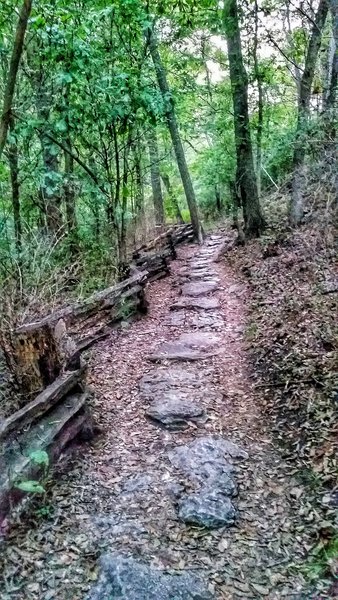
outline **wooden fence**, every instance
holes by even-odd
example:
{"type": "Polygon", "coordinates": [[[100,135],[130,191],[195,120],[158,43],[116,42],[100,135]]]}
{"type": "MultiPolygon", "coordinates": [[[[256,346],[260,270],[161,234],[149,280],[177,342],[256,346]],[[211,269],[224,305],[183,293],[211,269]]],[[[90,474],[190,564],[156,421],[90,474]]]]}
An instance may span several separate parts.
{"type": "Polygon", "coordinates": [[[83,301],[65,307],[36,322],[22,325],[13,332],[9,344],[5,349],[8,361],[27,400],[20,409],[0,423],[0,528],[11,508],[25,495],[21,482],[39,481],[46,466],[36,458],[47,453],[49,464],[53,464],[68,444],[80,436],[89,439],[93,434],[93,425],[88,404],[88,390],[86,386],[86,367],[80,354],[98,340],[106,336],[117,323],[136,314],[143,315],[147,310],[145,291],[146,284],[167,275],[170,271],[169,263],[176,257],[176,245],[193,239],[192,225],[184,225],[165,231],[155,239],[134,251],[127,273],[128,277],[119,283],[95,294],[83,301]]]}

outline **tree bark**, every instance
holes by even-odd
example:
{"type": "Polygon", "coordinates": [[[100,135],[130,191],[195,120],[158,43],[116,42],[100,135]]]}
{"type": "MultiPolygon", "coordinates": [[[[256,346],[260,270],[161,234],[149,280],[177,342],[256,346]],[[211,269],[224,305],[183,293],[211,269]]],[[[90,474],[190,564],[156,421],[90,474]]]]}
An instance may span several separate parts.
{"type": "Polygon", "coordinates": [[[34,63],[34,56],[31,52],[29,59],[34,70],[33,75],[33,82],[35,87],[36,97],[36,109],[38,118],[41,124],[38,131],[42,152],[42,156],[44,172],[41,188],[41,194],[43,202],[47,231],[55,236],[59,232],[62,226],[61,199],[61,194],[59,176],[59,161],[57,148],[50,136],[50,129],[49,125],[51,108],[51,93],[46,87],[45,74],[41,64],[37,66],[34,63]]]}
{"type": "Polygon", "coordinates": [[[13,139],[10,143],[8,149],[8,156],[10,171],[12,194],[12,201],[14,225],[15,239],[16,249],[18,256],[20,256],[22,247],[22,223],[21,218],[20,195],[19,172],[18,149],[17,142],[13,131],[14,127],[11,119],[10,125],[11,131],[13,135],[13,139]]]}
{"type": "Polygon", "coordinates": [[[304,180],[304,163],[306,152],[306,130],[308,122],[312,87],[318,54],[321,45],[322,33],[328,12],[328,0],[320,0],[313,24],[307,51],[304,70],[301,78],[298,102],[298,111],[296,137],[293,158],[293,174],[291,199],[289,209],[289,221],[292,226],[296,226],[300,224],[304,214],[304,202],[303,198],[304,180]]]}
{"type": "Polygon", "coordinates": [[[264,108],[264,100],[262,80],[262,75],[259,67],[258,54],[257,52],[258,48],[258,0],[255,0],[255,20],[254,43],[253,53],[255,78],[257,83],[258,99],[258,118],[256,132],[256,171],[258,195],[259,197],[261,193],[261,181],[262,159],[262,138],[263,130],[264,108]]]}
{"type": "Polygon", "coordinates": [[[173,190],[172,189],[169,177],[166,173],[161,172],[161,177],[171,203],[175,211],[177,222],[183,225],[184,221],[177,198],[173,190]]]}
{"type": "MultiPolygon", "coordinates": [[[[74,185],[74,162],[73,155],[66,151],[64,153],[64,171],[65,175],[64,190],[64,196],[66,212],[68,235],[71,254],[75,256],[79,252],[78,241],[77,223],[76,212],[75,192],[74,185]]],[[[67,141],[67,146],[70,152],[72,151],[72,147],[70,137],[67,141]]]]}
{"type": "Polygon", "coordinates": [[[135,215],[136,217],[144,215],[144,207],[145,203],[144,198],[144,186],[142,166],[141,159],[141,154],[140,149],[137,145],[134,150],[134,158],[135,180],[136,187],[135,202],[135,215]]]}
{"type": "Polygon", "coordinates": [[[5,88],[2,112],[0,123],[0,158],[1,158],[6,142],[8,130],[10,124],[11,112],[15,90],[18,71],[23,50],[24,40],[28,22],[32,7],[32,0],[24,0],[19,16],[12,53],[10,63],[9,71],[5,88]]]}
{"type": "Polygon", "coordinates": [[[165,222],[164,203],[161,184],[161,180],[159,164],[159,153],[156,129],[150,129],[148,137],[148,143],[150,163],[151,179],[152,192],[154,208],[155,220],[156,225],[163,226],[165,222]]]}
{"type": "Polygon", "coordinates": [[[247,237],[257,237],[262,233],[265,224],[259,201],[256,176],[254,166],[249,119],[248,100],[248,80],[243,61],[237,2],[237,0],[226,0],[223,13],[224,23],[227,41],[234,114],[235,141],[237,162],[236,177],[236,184],[241,200],[245,225],[245,232],[247,237]]]}
{"type": "Polygon", "coordinates": [[[148,29],[148,43],[150,52],[156,73],[158,83],[166,108],[166,116],[169,130],[171,137],[176,159],[185,193],[195,237],[201,243],[203,239],[195,194],[186,159],[178,125],[173,101],[167,79],[166,73],[162,63],[154,30],[148,29]]]}
{"type": "Polygon", "coordinates": [[[332,33],[334,48],[334,54],[332,62],[331,74],[330,83],[328,91],[328,95],[326,99],[325,109],[330,112],[335,107],[337,96],[338,70],[338,0],[329,0],[330,9],[332,17],[332,33]]]}

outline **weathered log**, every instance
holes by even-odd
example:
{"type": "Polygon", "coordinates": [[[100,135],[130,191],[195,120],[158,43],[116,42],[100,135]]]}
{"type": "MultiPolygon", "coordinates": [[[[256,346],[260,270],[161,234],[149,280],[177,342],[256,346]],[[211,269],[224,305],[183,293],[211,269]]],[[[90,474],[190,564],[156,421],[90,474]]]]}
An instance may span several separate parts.
{"type": "Polygon", "coordinates": [[[23,325],[15,330],[15,334],[19,334],[28,332],[32,332],[46,324],[51,325],[55,324],[62,319],[66,322],[67,327],[77,321],[77,319],[83,315],[88,315],[108,306],[112,306],[125,290],[146,281],[147,276],[147,272],[143,271],[139,271],[128,279],[114,286],[112,286],[94,294],[84,301],[68,306],[47,316],[43,319],[39,321],[23,325]]]}
{"type": "Polygon", "coordinates": [[[67,372],[58,377],[55,381],[33,400],[17,411],[0,423],[0,440],[5,438],[12,431],[19,432],[24,426],[37,420],[43,414],[55,405],[68,393],[76,387],[83,384],[85,369],[83,368],[76,371],[67,372]]]}
{"type": "Polygon", "coordinates": [[[29,495],[16,487],[20,481],[39,480],[43,475],[43,466],[36,464],[31,457],[33,452],[41,450],[48,452],[50,466],[54,463],[66,446],[79,435],[88,418],[85,408],[87,392],[70,395],[60,404],[41,418],[39,422],[14,440],[9,440],[1,446],[0,455],[0,528],[3,521],[9,513],[11,507],[16,504],[25,496],[29,495]]]}
{"type": "Polygon", "coordinates": [[[73,343],[73,339],[78,329],[87,328],[93,325],[100,329],[104,323],[111,322],[114,314],[118,320],[123,318],[123,307],[127,304],[143,313],[146,309],[143,287],[147,280],[148,272],[139,270],[127,280],[99,292],[87,299],[54,312],[40,321],[23,325],[15,330],[12,339],[15,375],[22,390],[29,394],[36,394],[55,380],[61,372],[62,365],[68,369],[75,369],[79,367],[80,355],[73,343]]]}
{"type": "Polygon", "coordinates": [[[43,389],[55,380],[61,372],[62,363],[62,359],[58,345],[54,335],[54,327],[49,323],[43,323],[40,327],[34,327],[20,328],[12,338],[13,355],[16,367],[16,371],[15,375],[18,383],[22,390],[28,393],[37,393],[43,389]]]}

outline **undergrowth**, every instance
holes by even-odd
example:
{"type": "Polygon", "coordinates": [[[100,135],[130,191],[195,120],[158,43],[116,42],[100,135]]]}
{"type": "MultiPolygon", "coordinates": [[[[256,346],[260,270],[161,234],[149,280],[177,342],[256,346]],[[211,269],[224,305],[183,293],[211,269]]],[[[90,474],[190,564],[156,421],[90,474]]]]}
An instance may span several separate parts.
{"type": "Polygon", "coordinates": [[[337,526],[338,486],[338,328],[337,324],[338,300],[337,247],[337,216],[332,189],[320,187],[314,182],[307,191],[310,205],[305,223],[299,230],[290,230],[285,219],[288,196],[280,191],[267,199],[269,210],[268,219],[271,226],[261,240],[250,242],[245,248],[235,248],[227,258],[251,286],[250,321],[245,335],[251,356],[253,377],[262,400],[264,412],[292,472],[306,489],[306,495],[295,501],[294,510],[300,513],[311,533],[313,544],[305,563],[301,568],[311,581],[327,577],[338,578],[338,531],[337,526]]]}

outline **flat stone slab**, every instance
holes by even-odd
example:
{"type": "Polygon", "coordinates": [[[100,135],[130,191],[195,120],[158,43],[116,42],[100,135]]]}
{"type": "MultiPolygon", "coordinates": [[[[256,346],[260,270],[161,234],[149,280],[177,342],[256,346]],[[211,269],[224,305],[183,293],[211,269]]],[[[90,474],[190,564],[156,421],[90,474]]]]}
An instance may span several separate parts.
{"type": "Polygon", "coordinates": [[[126,481],[123,486],[123,492],[128,493],[133,493],[143,491],[149,489],[153,483],[153,479],[151,475],[142,473],[138,473],[138,474],[130,476],[126,481]]]}
{"type": "Polygon", "coordinates": [[[202,383],[199,377],[198,373],[193,373],[181,368],[163,370],[158,369],[144,375],[140,381],[139,386],[140,392],[143,398],[152,400],[169,389],[182,388],[186,389],[200,387],[202,383]]]}
{"type": "Polygon", "coordinates": [[[173,310],[188,309],[193,310],[197,309],[208,310],[214,310],[219,308],[220,304],[217,298],[199,298],[185,297],[181,297],[177,302],[171,305],[170,309],[173,310]]]}
{"type": "Polygon", "coordinates": [[[111,554],[106,554],[101,559],[101,568],[98,582],[86,598],[86,600],[209,600],[216,598],[208,590],[202,578],[188,571],[179,575],[169,575],[135,560],[134,558],[111,554]]]}
{"type": "Polygon", "coordinates": [[[197,373],[193,373],[184,369],[158,369],[143,376],[139,383],[140,391],[143,397],[152,398],[157,394],[168,390],[168,388],[187,387],[198,387],[201,385],[201,381],[197,373]]]}
{"type": "Polygon", "coordinates": [[[176,311],[171,313],[168,318],[166,322],[167,325],[174,327],[181,327],[185,325],[186,321],[186,314],[184,310],[183,309],[180,311],[176,311]]]}
{"type": "Polygon", "coordinates": [[[179,518],[188,523],[192,523],[211,528],[223,527],[233,525],[235,518],[235,510],[229,498],[237,494],[237,488],[233,476],[233,464],[229,461],[234,458],[242,459],[247,458],[247,453],[238,446],[227,440],[211,436],[198,438],[189,444],[177,447],[168,454],[171,464],[185,475],[198,490],[193,493],[189,493],[180,498],[177,504],[179,518]]]}
{"type": "Polygon", "coordinates": [[[193,524],[205,527],[210,529],[214,529],[222,527],[229,527],[235,523],[236,512],[230,499],[226,496],[216,490],[206,488],[195,494],[190,495],[179,501],[178,506],[178,515],[181,520],[189,524],[193,524]]]}
{"type": "Polygon", "coordinates": [[[220,338],[210,333],[194,332],[182,334],[178,340],[171,342],[166,342],[160,345],[156,352],[148,358],[152,361],[169,359],[172,360],[198,360],[213,356],[219,353],[219,349],[215,347],[220,345],[220,338]]]}
{"type": "Polygon", "coordinates": [[[187,427],[191,421],[197,423],[205,422],[206,418],[206,414],[204,409],[196,403],[196,401],[193,396],[189,401],[180,390],[168,390],[157,400],[156,400],[146,409],[146,415],[150,418],[160,423],[164,426],[171,429],[179,429],[187,427]]]}
{"type": "Polygon", "coordinates": [[[187,283],[182,286],[182,294],[185,296],[202,296],[216,291],[218,287],[218,283],[215,281],[204,281],[202,282],[197,282],[187,283]]]}
{"type": "Polygon", "coordinates": [[[207,436],[198,438],[188,445],[178,446],[169,453],[169,459],[173,466],[185,474],[188,478],[194,482],[201,483],[217,481],[224,474],[231,475],[234,467],[228,458],[245,459],[248,457],[247,453],[238,446],[227,440],[211,436],[207,436]]]}
{"type": "MultiPolygon", "coordinates": [[[[216,329],[224,327],[224,321],[220,313],[215,313],[204,311],[193,315],[191,323],[195,326],[199,328],[207,328],[216,329]]],[[[179,314],[181,313],[173,313],[173,315],[179,314]]]]}
{"type": "Polygon", "coordinates": [[[191,348],[206,349],[212,348],[219,345],[221,343],[221,339],[216,335],[211,333],[197,332],[193,332],[187,333],[181,335],[178,341],[182,342],[191,348]]]}
{"type": "Polygon", "coordinates": [[[104,514],[92,516],[87,522],[86,527],[92,534],[99,538],[106,539],[110,537],[120,537],[125,536],[134,537],[138,537],[147,533],[147,531],[143,525],[139,522],[137,520],[128,518],[122,515],[118,515],[114,513],[107,514],[104,514]]]}

